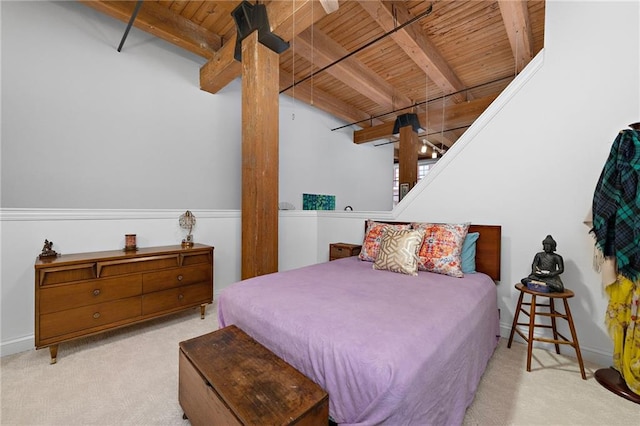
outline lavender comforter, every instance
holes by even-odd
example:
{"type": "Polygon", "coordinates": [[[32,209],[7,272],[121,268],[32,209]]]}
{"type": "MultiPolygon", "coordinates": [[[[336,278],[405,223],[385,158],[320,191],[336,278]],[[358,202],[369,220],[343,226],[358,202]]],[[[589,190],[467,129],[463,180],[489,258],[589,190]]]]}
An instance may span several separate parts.
{"type": "Polygon", "coordinates": [[[415,277],[372,269],[372,264],[352,257],[237,282],[224,289],[218,299],[218,315],[220,327],[235,324],[329,392],[331,418],[342,425],[396,425],[461,424],[467,407],[471,402],[482,374],[497,344],[498,326],[497,294],[494,282],[486,275],[478,273],[456,278],[425,272],[415,277]]]}

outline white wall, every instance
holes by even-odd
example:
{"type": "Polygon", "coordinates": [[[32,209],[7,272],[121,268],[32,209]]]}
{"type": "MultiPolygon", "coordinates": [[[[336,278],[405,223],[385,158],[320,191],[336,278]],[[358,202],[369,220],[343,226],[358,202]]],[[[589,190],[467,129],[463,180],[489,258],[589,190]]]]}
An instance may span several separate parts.
{"type": "Polygon", "coordinates": [[[240,113],[240,85],[234,84],[215,96],[199,91],[198,72],[202,59],[178,49],[136,29],[132,29],[121,53],[116,50],[126,25],[77,2],[2,2],[2,207],[33,208],[238,208],[240,200],[236,185],[210,185],[211,182],[239,182],[240,126],[237,118],[240,113]]]}
{"type": "MultiPolygon", "coordinates": [[[[2,208],[188,209],[239,209],[241,174],[241,87],[239,78],[215,95],[199,90],[199,70],[205,60],[132,27],[121,53],[116,50],[126,25],[77,2],[20,2],[2,1],[2,10],[2,208]]],[[[302,208],[302,192],[336,195],[337,209],[351,203],[356,209],[389,210],[392,205],[392,148],[353,145],[351,132],[330,130],[345,123],[281,95],[280,146],[281,157],[280,184],[281,199],[302,208]],[[367,185],[356,185],[363,177],[367,185]]]]}
{"type": "Polygon", "coordinates": [[[353,143],[353,128],[347,128],[331,131],[346,124],[332,116],[287,97],[281,97],[280,106],[280,200],[294,205],[296,209],[302,209],[302,193],[336,195],[336,210],[343,210],[348,204],[355,210],[391,210],[393,206],[392,186],[388,183],[393,181],[393,144],[375,147],[371,144],[358,145],[353,143]]]}

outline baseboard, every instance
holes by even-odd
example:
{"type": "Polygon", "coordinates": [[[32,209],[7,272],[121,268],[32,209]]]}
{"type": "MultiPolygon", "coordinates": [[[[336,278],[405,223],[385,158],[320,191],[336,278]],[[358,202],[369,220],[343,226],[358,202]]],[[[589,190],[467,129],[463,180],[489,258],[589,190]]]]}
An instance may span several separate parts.
{"type": "MultiPolygon", "coordinates": [[[[611,366],[612,360],[612,353],[588,347],[589,346],[580,345],[580,350],[583,360],[593,363],[601,367],[607,367],[611,366]]],[[[500,332],[502,338],[509,339],[511,328],[511,324],[501,323],[500,324],[500,332]]],[[[534,342],[534,348],[541,348],[551,352],[555,351],[554,345],[550,343],[540,342],[534,342]]],[[[576,356],[575,351],[567,345],[561,345],[560,349],[562,355],[575,358],[576,356]]],[[[514,341],[525,344],[524,340],[516,333],[514,337],[514,341]]],[[[535,332],[536,336],[539,334],[535,332]]]]}
{"type": "Polygon", "coordinates": [[[34,334],[29,336],[25,336],[20,338],[7,341],[0,342],[0,357],[2,357],[13,354],[23,352],[30,350],[34,350],[35,346],[35,338],[34,334]]]}

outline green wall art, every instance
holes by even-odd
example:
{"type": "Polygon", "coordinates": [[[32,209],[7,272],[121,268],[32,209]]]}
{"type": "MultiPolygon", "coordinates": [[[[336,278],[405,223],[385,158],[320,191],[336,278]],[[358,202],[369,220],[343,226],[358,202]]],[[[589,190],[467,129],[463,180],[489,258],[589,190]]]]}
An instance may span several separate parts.
{"type": "Polygon", "coordinates": [[[333,195],[307,194],[303,194],[303,210],[335,210],[335,196],[333,195]]]}

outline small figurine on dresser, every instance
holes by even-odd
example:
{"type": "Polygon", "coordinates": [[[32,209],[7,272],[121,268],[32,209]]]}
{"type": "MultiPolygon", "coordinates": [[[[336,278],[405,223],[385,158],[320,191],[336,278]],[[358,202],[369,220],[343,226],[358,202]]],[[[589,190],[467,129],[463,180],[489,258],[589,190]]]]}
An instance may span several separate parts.
{"type": "Polygon", "coordinates": [[[548,235],[542,242],[544,251],[536,254],[533,261],[531,274],[527,277],[522,279],[521,282],[526,285],[529,289],[540,292],[564,292],[564,286],[560,276],[564,269],[563,257],[555,252],[557,244],[550,234],[548,235]]]}
{"type": "Polygon", "coordinates": [[[56,257],[58,255],[56,251],[52,249],[53,245],[53,242],[48,240],[49,239],[45,239],[43,248],[41,253],[39,256],[40,259],[52,257],[56,257]]]}

